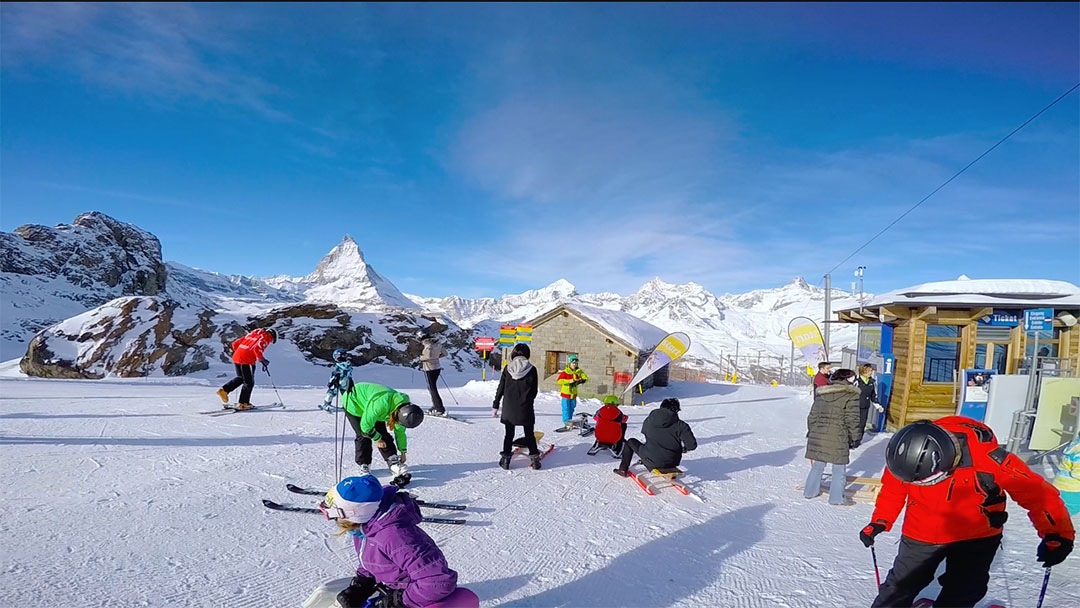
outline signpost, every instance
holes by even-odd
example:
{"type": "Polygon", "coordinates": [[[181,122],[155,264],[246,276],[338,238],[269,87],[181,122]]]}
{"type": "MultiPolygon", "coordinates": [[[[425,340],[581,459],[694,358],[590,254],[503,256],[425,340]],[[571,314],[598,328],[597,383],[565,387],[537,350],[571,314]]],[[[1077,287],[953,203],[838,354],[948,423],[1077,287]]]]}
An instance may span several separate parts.
{"type": "Polygon", "coordinates": [[[482,358],[484,362],[482,365],[482,380],[486,380],[486,356],[487,352],[493,351],[495,347],[495,339],[490,337],[476,337],[474,343],[474,348],[482,353],[482,358]]]}
{"type": "Polygon", "coordinates": [[[1054,311],[1050,308],[1040,308],[1038,309],[1027,309],[1023,311],[1023,326],[1025,333],[1035,332],[1029,376],[1029,383],[1027,399],[1025,405],[1028,410],[1036,409],[1036,399],[1039,339],[1042,331],[1052,331],[1052,326],[1054,311]]]}
{"type": "Polygon", "coordinates": [[[502,350],[502,368],[505,368],[508,362],[509,350],[514,345],[516,336],[516,327],[512,325],[500,325],[498,344],[502,350]]]}
{"type": "Polygon", "coordinates": [[[521,324],[516,326],[516,343],[531,343],[532,325],[521,324]]]}

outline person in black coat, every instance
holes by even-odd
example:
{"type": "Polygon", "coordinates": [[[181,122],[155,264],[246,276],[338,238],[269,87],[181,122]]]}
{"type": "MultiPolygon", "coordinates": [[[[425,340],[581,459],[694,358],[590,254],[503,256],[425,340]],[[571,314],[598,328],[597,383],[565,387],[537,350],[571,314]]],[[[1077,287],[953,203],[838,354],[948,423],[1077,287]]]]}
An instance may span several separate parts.
{"type": "Polygon", "coordinates": [[[498,415],[501,401],[502,405],[501,421],[505,431],[499,466],[508,470],[512,452],[515,426],[523,426],[525,443],[528,448],[532,469],[541,469],[540,456],[534,434],[535,419],[534,402],[538,392],[538,374],[536,368],[529,362],[530,352],[528,345],[519,343],[515,345],[511,352],[511,361],[503,370],[493,404],[493,416],[498,415]]]}
{"type": "Polygon", "coordinates": [[[689,425],[677,416],[681,408],[678,399],[669,398],[662,401],[660,407],[650,413],[643,424],[642,431],[646,438],[645,444],[634,438],[628,439],[622,452],[622,459],[619,467],[613,471],[623,477],[627,477],[631,461],[636,453],[640,457],[644,465],[650,469],[669,469],[677,467],[681,463],[682,454],[696,449],[697,443],[689,425]]]}
{"type": "Polygon", "coordinates": [[[871,407],[878,407],[878,399],[876,391],[876,381],[873,375],[875,367],[871,364],[862,364],[859,369],[859,376],[855,384],[859,390],[859,404],[860,428],[865,429],[871,407]]]}

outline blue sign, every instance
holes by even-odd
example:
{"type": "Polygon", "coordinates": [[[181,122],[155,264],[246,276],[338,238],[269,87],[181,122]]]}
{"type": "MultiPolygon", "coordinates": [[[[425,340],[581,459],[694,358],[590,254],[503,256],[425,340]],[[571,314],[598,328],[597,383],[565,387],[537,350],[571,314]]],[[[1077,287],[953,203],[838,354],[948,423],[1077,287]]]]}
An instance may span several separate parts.
{"type": "Polygon", "coordinates": [[[1051,331],[1054,311],[1050,308],[1042,308],[1040,309],[1028,309],[1023,311],[1023,324],[1025,332],[1040,331],[1051,331]]]}
{"type": "Polygon", "coordinates": [[[876,391],[879,403],[886,407],[886,412],[877,416],[874,425],[878,432],[884,431],[892,385],[895,360],[892,350],[893,336],[893,327],[885,324],[859,324],[859,330],[857,356],[857,364],[871,363],[875,368],[876,391]]]}
{"type": "Polygon", "coordinates": [[[997,371],[992,369],[963,369],[961,376],[962,384],[960,402],[957,415],[968,417],[980,422],[984,421],[988,399],[988,394],[991,378],[997,371]]]}
{"type": "Polygon", "coordinates": [[[1002,311],[990,314],[979,319],[978,324],[983,326],[1006,327],[1017,327],[1020,323],[1020,313],[1013,311],[1002,311]]]}

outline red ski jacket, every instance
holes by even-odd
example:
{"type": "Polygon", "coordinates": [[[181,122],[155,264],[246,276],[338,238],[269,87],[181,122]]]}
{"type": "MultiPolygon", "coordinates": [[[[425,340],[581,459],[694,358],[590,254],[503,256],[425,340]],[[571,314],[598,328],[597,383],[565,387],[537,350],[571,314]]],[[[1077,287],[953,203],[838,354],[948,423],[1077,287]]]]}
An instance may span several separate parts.
{"type": "Polygon", "coordinates": [[[232,342],[231,346],[233,352],[231,358],[235,364],[248,365],[253,365],[258,361],[263,360],[263,353],[265,349],[273,341],[268,332],[261,328],[257,328],[246,335],[232,342]]]}
{"type": "Polygon", "coordinates": [[[593,418],[596,423],[594,431],[594,438],[601,443],[612,445],[623,439],[623,435],[622,424],[627,422],[628,416],[624,415],[618,407],[614,405],[608,404],[601,407],[593,418]]]}
{"type": "Polygon", "coordinates": [[[1074,539],[1074,531],[1069,515],[1057,490],[1014,455],[999,446],[990,428],[972,419],[959,416],[950,416],[933,422],[958,437],[961,448],[961,459],[956,471],[941,481],[932,485],[922,486],[900,481],[886,469],[882,477],[882,487],[871,522],[883,524],[889,531],[902,509],[907,508],[902,534],[914,540],[934,544],[944,544],[999,535],[1007,517],[1005,492],[1026,510],[1040,537],[1056,532],[1064,538],[1074,539]]]}

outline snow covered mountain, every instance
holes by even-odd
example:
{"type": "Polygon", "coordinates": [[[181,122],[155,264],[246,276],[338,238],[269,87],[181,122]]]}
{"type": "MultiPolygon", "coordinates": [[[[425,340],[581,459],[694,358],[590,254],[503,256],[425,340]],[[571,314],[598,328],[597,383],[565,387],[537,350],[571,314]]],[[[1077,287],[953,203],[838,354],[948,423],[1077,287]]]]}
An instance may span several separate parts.
{"type": "MultiPolygon", "coordinates": [[[[792,317],[803,315],[822,321],[824,292],[799,278],[781,287],[718,297],[696,283],[677,285],[653,278],[628,297],[612,293],[579,294],[573,284],[563,278],[543,288],[495,298],[426,298],[405,295],[367,263],[357,243],[348,235],[319,261],[311,273],[303,277],[278,276],[266,279],[220,274],[160,260],[160,244],[153,235],[99,213],[79,215],[71,226],[24,226],[9,234],[0,234],[0,285],[3,289],[5,358],[24,356],[24,369],[33,374],[70,377],[163,373],[169,375],[208,372],[227,365],[227,343],[246,328],[274,323],[289,341],[297,359],[311,363],[326,361],[335,346],[351,347],[359,361],[411,365],[416,355],[415,330],[420,327],[441,328],[457,364],[473,365],[469,342],[473,336],[497,334],[498,325],[534,318],[562,300],[629,313],[667,331],[686,331],[693,345],[681,364],[701,370],[778,368],[791,351],[785,328],[792,317]]],[[[834,326],[833,353],[855,342],[855,327],[834,326]]],[[[834,309],[850,303],[845,293],[834,291],[834,309]]]]}
{"type": "Polygon", "coordinates": [[[484,321],[509,322],[518,321],[538,315],[556,302],[577,296],[576,287],[564,279],[560,279],[541,289],[527,291],[520,294],[506,295],[499,298],[485,298],[469,299],[452,296],[444,298],[425,298],[418,296],[406,296],[413,302],[426,311],[445,315],[463,328],[470,328],[484,321]]]}
{"type": "Polygon", "coordinates": [[[154,235],[98,212],[80,214],[70,225],[62,224],[52,227],[31,224],[18,227],[11,233],[0,232],[0,290],[2,303],[0,333],[0,358],[6,359],[22,355],[30,338],[41,329],[124,295],[157,295],[165,292],[167,271],[161,259],[161,244],[154,235]]]}
{"type": "MultiPolygon", "coordinates": [[[[781,287],[718,297],[696,283],[671,284],[654,277],[633,294],[625,297],[610,293],[579,294],[571,283],[562,279],[542,289],[498,298],[422,298],[410,296],[425,311],[444,315],[462,327],[470,327],[483,335],[495,335],[499,323],[516,323],[535,317],[562,300],[574,301],[602,308],[627,312],[670,332],[682,331],[691,336],[692,346],[686,357],[686,364],[711,371],[719,370],[721,359],[725,361],[724,369],[742,369],[757,365],[779,368],[785,359],[790,362],[790,342],[787,336],[787,325],[794,316],[808,316],[820,324],[824,316],[824,290],[809,285],[800,277],[781,287]]],[[[841,348],[853,345],[857,338],[855,326],[834,326],[831,341],[834,355],[838,357],[841,348]]],[[[849,294],[833,289],[834,310],[852,302],[849,294]]]]}
{"type": "Polygon", "coordinates": [[[417,309],[416,304],[399,291],[396,287],[367,264],[359,247],[351,237],[346,235],[343,240],[319,261],[313,272],[302,278],[279,276],[264,280],[265,284],[308,301],[332,303],[343,307],[366,311],[400,309],[417,309]]]}

